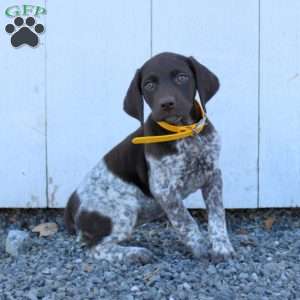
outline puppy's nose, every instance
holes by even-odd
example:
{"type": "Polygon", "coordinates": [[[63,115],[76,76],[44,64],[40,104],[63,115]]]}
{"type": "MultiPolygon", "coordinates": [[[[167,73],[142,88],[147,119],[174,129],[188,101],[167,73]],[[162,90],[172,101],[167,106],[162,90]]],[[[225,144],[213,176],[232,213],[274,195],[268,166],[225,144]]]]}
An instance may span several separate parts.
{"type": "Polygon", "coordinates": [[[169,111],[175,108],[175,101],[174,97],[165,97],[160,100],[160,106],[163,111],[169,111]]]}

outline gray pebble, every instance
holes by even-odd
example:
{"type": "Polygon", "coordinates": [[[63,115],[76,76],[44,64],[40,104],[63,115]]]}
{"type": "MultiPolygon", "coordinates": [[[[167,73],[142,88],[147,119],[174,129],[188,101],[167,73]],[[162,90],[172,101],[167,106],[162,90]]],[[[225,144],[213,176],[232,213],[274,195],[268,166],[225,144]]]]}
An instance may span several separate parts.
{"type": "Polygon", "coordinates": [[[216,273],[216,269],[214,265],[209,265],[209,266],[207,270],[208,274],[212,275],[216,273]]]}
{"type": "Polygon", "coordinates": [[[252,273],[251,275],[251,279],[255,281],[259,280],[258,279],[258,277],[256,273],[252,273]]]}
{"type": "Polygon", "coordinates": [[[132,286],[130,290],[133,292],[136,292],[140,290],[141,289],[137,286],[136,285],[132,286]]]}
{"type": "Polygon", "coordinates": [[[236,299],[235,293],[230,290],[226,289],[228,290],[225,289],[225,290],[219,292],[215,295],[214,300],[232,300],[236,299]]]}
{"type": "Polygon", "coordinates": [[[182,285],[185,290],[190,290],[191,288],[190,284],[189,284],[186,282],[185,281],[182,285]]]}
{"type": "Polygon", "coordinates": [[[245,280],[248,279],[249,275],[246,273],[241,273],[239,276],[239,277],[241,280],[245,280]]]}
{"type": "Polygon", "coordinates": [[[26,295],[26,297],[30,300],[37,300],[37,298],[38,300],[37,293],[36,289],[31,289],[26,295]]]}
{"type": "Polygon", "coordinates": [[[10,230],[7,236],[5,248],[6,248],[6,252],[12,256],[16,257],[20,254],[26,251],[27,249],[30,245],[30,240],[29,235],[27,232],[18,230],[10,230]]]}

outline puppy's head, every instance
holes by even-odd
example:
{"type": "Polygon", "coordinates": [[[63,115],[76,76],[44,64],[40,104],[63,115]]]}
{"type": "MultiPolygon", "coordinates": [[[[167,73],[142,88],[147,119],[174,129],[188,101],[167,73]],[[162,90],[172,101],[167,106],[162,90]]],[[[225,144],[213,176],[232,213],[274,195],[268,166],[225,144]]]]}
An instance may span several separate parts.
{"type": "Polygon", "coordinates": [[[192,57],[186,57],[181,55],[170,53],[162,53],[151,58],[137,71],[131,83],[124,101],[124,110],[131,116],[139,120],[143,123],[143,100],[144,98],[151,110],[151,116],[154,121],[166,121],[175,124],[185,123],[190,117],[196,92],[198,90],[201,102],[204,109],[207,102],[217,91],[219,87],[219,83],[218,78],[214,74],[192,57]]]}

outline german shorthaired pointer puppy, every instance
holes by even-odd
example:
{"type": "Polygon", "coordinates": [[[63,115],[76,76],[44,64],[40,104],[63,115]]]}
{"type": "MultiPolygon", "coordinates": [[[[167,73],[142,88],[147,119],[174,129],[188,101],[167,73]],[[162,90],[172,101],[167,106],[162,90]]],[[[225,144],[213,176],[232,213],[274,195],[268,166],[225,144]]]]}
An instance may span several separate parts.
{"type": "Polygon", "coordinates": [[[220,145],[219,135],[208,119],[203,131],[199,134],[175,141],[149,144],[133,144],[131,139],[141,136],[152,136],[170,133],[156,123],[162,120],[175,125],[185,125],[198,122],[201,116],[197,111],[194,98],[198,90],[203,109],[209,99],[213,97],[220,85],[216,76],[192,57],[187,57],[171,53],[162,53],[148,60],[136,73],[131,83],[124,101],[124,111],[141,122],[141,126],[105,155],[103,159],[92,169],[69,199],[65,212],[65,224],[70,233],[77,234],[86,242],[92,246],[93,253],[96,258],[111,261],[127,259],[133,261],[148,262],[152,256],[150,251],[141,247],[122,246],[118,243],[129,239],[136,225],[151,221],[161,216],[166,215],[182,241],[192,252],[198,258],[205,254],[203,236],[193,218],[183,204],[183,199],[200,188],[208,211],[208,228],[212,258],[217,260],[231,257],[235,253],[227,234],[225,215],[222,200],[222,176],[218,164],[220,145]],[[143,118],[143,103],[144,99],[152,110],[145,124],[143,118]]]}

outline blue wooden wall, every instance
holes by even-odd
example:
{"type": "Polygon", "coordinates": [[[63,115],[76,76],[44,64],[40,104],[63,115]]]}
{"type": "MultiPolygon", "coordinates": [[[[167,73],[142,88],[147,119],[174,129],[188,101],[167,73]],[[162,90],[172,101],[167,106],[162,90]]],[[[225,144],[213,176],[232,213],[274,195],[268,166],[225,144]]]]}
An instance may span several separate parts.
{"type": "MultiPolygon", "coordinates": [[[[16,49],[12,47],[4,27],[13,20],[4,15],[6,7],[24,2],[1,0],[0,5],[0,81],[1,85],[0,104],[0,207],[61,207],[88,170],[100,159],[105,152],[138,126],[137,122],[126,115],[122,110],[122,101],[130,81],[136,69],[151,56],[163,51],[171,51],[194,56],[218,75],[221,83],[221,90],[208,105],[208,113],[222,136],[223,146],[221,162],[224,178],[224,203],[229,208],[284,207],[300,205],[300,2],[296,0],[217,1],[181,0],[82,1],[60,0],[29,1],[33,5],[39,5],[47,8],[47,15],[38,17],[38,21],[45,25],[46,31],[40,37],[41,43],[36,49],[25,46],[16,49]]],[[[186,199],[188,207],[203,207],[200,192],[186,199]]]]}

